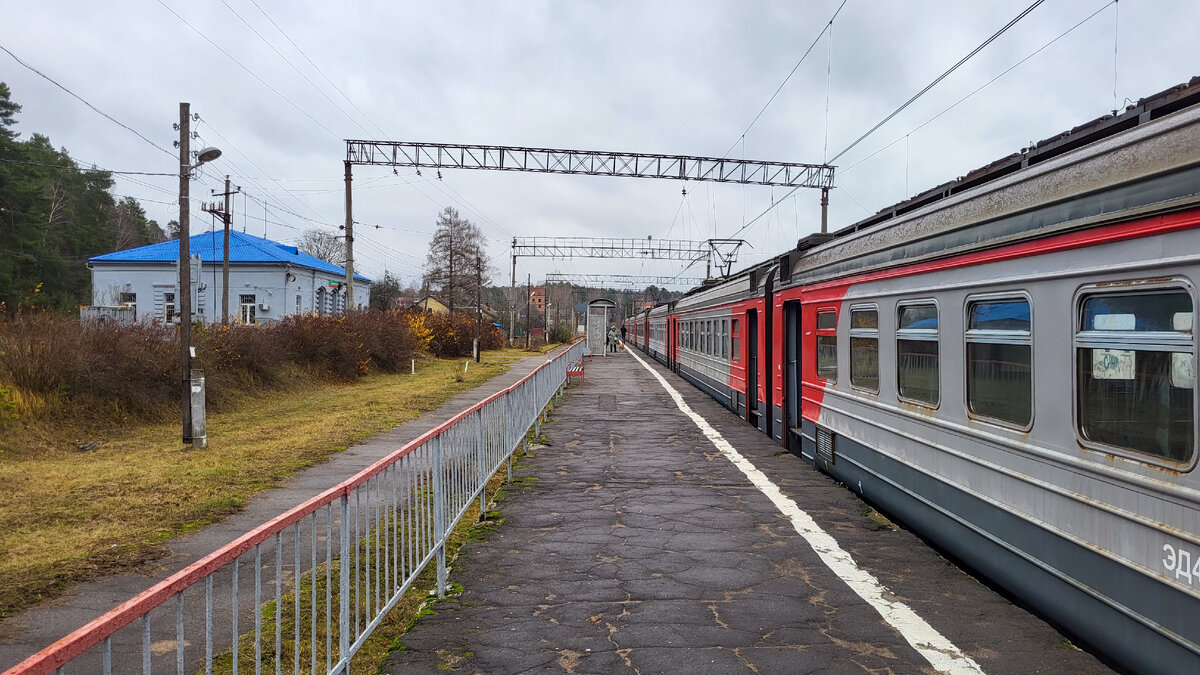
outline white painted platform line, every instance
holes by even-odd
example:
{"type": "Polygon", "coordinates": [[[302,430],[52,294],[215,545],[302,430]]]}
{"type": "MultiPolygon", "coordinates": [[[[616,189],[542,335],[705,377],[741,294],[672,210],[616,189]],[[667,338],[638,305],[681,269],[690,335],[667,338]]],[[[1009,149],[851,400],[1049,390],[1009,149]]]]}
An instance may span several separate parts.
{"type": "Polygon", "coordinates": [[[981,667],[903,603],[885,597],[886,589],[873,575],[858,567],[852,557],[804,511],[737,450],[701,416],[693,411],[676,389],[632,350],[626,350],[663,386],[681,411],[690,418],[711,442],[765,495],[790,519],[794,527],[828,567],[844,581],[891,625],[938,671],[959,674],[983,674],[981,667]]]}

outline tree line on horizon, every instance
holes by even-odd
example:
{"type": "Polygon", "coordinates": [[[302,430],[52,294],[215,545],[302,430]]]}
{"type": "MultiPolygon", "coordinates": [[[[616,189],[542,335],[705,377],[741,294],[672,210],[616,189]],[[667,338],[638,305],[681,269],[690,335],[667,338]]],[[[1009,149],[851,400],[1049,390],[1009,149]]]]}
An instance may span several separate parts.
{"type": "Polygon", "coordinates": [[[80,166],[64,148],[55,148],[47,136],[34,132],[23,140],[16,128],[21,107],[13,101],[8,86],[0,81],[0,308],[9,314],[26,308],[67,311],[91,302],[91,275],[85,263],[92,256],[167,240],[166,234],[156,221],[148,218],[142,205],[134,198],[113,196],[113,176],[108,172],[80,166]]]}

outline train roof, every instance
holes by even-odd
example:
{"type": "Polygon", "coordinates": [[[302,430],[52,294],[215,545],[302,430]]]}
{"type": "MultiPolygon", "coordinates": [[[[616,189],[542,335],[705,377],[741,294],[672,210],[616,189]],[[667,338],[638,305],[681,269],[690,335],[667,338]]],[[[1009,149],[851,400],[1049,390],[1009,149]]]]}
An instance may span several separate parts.
{"type": "Polygon", "coordinates": [[[1117,116],[1107,115],[1037,143],[833,233],[812,235],[800,240],[794,250],[780,257],[784,284],[805,283],[904,262],[908,263],[1011,242],[1056,231],[1099,225],[1118,201],[1126,212],[1131,208],[1149,213],[1195,205],[1200,188],[1200,96],[1200,76],[1141,100],[1117,116]],[[1061,206],[1072,199],[1072,209],[1061,206]]]}

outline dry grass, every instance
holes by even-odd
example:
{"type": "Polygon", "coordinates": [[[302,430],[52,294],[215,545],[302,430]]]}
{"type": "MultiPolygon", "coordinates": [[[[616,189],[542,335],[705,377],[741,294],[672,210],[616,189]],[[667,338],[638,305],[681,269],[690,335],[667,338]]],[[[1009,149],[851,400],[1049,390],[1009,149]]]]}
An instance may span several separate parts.
{"type": "Polygon", "coordinates": [[[528,354],[514,349],[488,352],[484,363],[471,365],[464,375],[462,359],[421,361],[416,376],[405,374],[374,375],[349,383],[323,384],[245,399],[224,413],[209,415],[208,426],[209,449],[195,451],[181,447],[177,423],[130,426],[118,434],[112,429],[89,430],[49,424],[9,426],[5,445],[22,449],[0,455],[0,549],[0,616],[5,616],[56,595],[73,583],[102,575],[132,571],[161,554],[164,540],[235,512],[253,493],[279,485],[284,479],[363,438],[390,429],[507,370],[513,358],[528,354]],[[103,440],[103,444],[90,451],[79,451],[77,443],[103,440]]]}

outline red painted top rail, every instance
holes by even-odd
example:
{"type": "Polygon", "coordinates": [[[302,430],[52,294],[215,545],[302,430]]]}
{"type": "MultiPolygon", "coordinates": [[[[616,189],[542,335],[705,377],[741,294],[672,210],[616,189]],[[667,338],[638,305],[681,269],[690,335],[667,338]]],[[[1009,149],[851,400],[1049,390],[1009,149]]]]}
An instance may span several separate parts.
{"type": "MultiPolygon", "coordinates": [[[[512,385],[480,401],[419,436],[346,481],[315,496],[251,530],[102,615],[11,668],[3,675],[48,675],[185,589],[200,581],[274,535],[344,496],[349,497],[352,491],[395,462],[494,400],[512,392],[539,372],[568,353],[567,349],[552,357],[512,385]]],[[[583,338],[579,338],[567,344],[568,348],[583,338]]]]}

